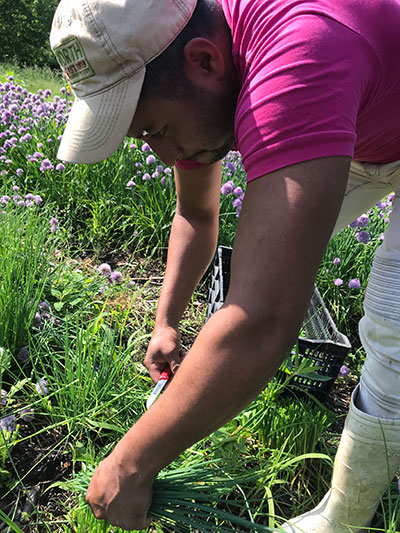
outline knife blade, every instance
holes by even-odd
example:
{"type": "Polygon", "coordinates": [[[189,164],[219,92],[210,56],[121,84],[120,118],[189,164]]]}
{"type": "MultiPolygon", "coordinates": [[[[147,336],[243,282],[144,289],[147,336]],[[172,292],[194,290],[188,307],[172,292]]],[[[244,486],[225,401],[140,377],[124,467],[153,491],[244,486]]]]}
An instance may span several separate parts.
{"type": "Polygon", "coordinates": [[[146,409],[149,409],[161,393],[163,389],[168,382],[172,373],[170,367],[169,369],[169,365],[160,375],[156,384],[150,394],[146,402],[146,409]]]}

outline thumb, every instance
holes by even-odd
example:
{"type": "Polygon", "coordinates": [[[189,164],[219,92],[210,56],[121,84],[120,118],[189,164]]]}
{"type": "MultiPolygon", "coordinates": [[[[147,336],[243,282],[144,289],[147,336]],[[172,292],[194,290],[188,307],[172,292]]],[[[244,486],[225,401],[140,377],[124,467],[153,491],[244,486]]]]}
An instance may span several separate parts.
{"type": "Polygon", "coordinates": [[[181,363],[179,362],[181,361],[171,360],[169,363],[170,368],[173,374],[175,374],[179,368],[181,363]]]}
{"type": "Polygon", "coordinates": [[[174,375],[175,373],[179,368],[186,354],[185,350],[181,348],[178,353],[178,354],[179,355],[169,362],[171,370],[172,371],[174,375]]]}

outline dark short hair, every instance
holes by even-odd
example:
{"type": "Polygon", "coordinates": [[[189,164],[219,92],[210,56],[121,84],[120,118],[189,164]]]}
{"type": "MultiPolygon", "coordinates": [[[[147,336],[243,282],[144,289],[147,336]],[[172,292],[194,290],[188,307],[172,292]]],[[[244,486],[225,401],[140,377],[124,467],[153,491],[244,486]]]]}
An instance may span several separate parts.
{"type": "Polygon", "coordinates": [[[162,96],[172,99],[179,99],[187,95],[190,91],[191,85],[184,73],[184,60],[183,51],[186,44],[192,39],[199,37],[212,37],[215,33],[220,25],[221,21],[221,8],[215,0],[198,0],[196,7],[188,23],[167,49],[151,62],[146,68],[146,72],[141,94],[140,98],[147,99],[151,97],[158,97],[162,96]]]}

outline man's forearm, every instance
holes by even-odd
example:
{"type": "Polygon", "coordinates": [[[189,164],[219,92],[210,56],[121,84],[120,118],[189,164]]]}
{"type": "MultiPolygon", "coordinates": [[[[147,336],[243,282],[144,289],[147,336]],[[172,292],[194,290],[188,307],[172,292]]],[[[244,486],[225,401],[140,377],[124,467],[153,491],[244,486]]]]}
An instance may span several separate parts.
{"type": "Polygon", "coordinates": [[[152,407],[131,429],[116,447],[115,454],[127,463],[132,472],[135,471],[145,478],[152,478],[165,466],[186,448],[218,428],[242,410],[265,386],[268,381],[275,373],[284,355],[290,347],[295,329],[291,333],[283,323],[282,334],[277,335],[277,323],[266,320],[264,327],[273,333],[266,335],[265,330],[257,326],[249,328],[241,309],[223,308],[207,322],[168,388],[152,407]]]}
{"type": "Polygon", "coordinates": [[[173,221],[169,244],[166,270],[158,305],[156,320],[156,326],[162,325],[177,326],[194,290],[211,261],[216,248],[218,231],[218,220],[204,220],[188,219],[177,213],[173,221]]]}

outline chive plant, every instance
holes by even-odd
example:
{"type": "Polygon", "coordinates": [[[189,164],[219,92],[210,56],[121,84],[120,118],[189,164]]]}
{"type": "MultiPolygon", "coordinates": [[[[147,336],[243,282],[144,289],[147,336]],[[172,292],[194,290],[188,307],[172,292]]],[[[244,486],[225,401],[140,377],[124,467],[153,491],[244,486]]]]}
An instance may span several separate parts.
{"type": "MultiPolygon", "coordinates": [[[[30,340],[34,374],[54,384],[54,396],[48,410],[48,415],[52,421],[69,420],[68,429],[76,434],[88,431],[111,431],[122,436],[132,424],[143,412],[145,400],[151,380],[133,369],[131,361],[132,353],[122,343],[123,330],[118,331],[109,326],[106,314],[100,312],[95,319],[82,321],[79,317],[66,318],[59,325],[45,328],[39,336],[30,340]]],[[[135,334],[140,334],[140,328],[135,334]]]]}
{"type": "Polygon", "coordinates": [[[52,219],[47,210],[41,208],[42,199],[40,195],[29,194],[21,195],[18,186],[14,185],[14,189],[0,197],[1,208],[0,217],[0,345],[8,348],[16,355],[27,341],[27,332],[32,326],[36,326],[38,308],[45,290],[57,268],[53,260],[52,255],[57,245],[56,227],[49,224],[52,219]]]}
{"type": "MultiPolygon", "coordinates": [[[[248,500],[244,489],[250,485],[256,485],[265,474],[257,468],[244,469],[243,474],[231,475],[233,465],[225,461],[210,459],[202,460],[196,459],[186,464],[181,463],[177,466],[162,471],[155,480],[153,486],[153,499],[149,514],[155,522],[155,528],[159,527],[161,531],[170,531],[186,533],[198,531],[204,532],[225,533],[234,531],[243,532],[251,531],[256,532],[280,531],[280,529],[268,526],[253,518],[252,509],[257,502],[248,500]]],[[[85,531],[89,524],[100,532],[124,531],[118,528],[112,528],[103,521],[99,522],[94,520],[84,500],[84,496],[94,469],[89,466],[68,483],[62,485],[80,494],[80,505],[77,515],[77,531],[85,531]]],[[[233,468],[237,470],[237,463],[233,468]]],[[[265,514],[263,522],[267,520],[265,514]]]]}

